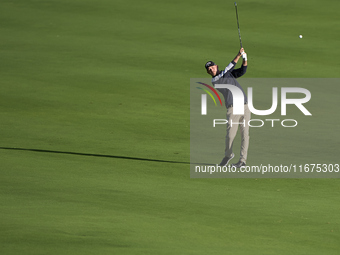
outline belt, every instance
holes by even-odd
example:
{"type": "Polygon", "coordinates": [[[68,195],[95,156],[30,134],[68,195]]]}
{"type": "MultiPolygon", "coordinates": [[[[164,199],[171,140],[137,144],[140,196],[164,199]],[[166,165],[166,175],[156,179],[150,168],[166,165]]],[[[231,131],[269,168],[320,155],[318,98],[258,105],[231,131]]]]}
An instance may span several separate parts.
{"type": "MultiPolygon", "coordinates": [[[[233,107],[233,104],[231,104],[226,107],[227,109],[233,107]]],[[[244,105],[247,105],[247,102],[245,102],[244,105]]]]}

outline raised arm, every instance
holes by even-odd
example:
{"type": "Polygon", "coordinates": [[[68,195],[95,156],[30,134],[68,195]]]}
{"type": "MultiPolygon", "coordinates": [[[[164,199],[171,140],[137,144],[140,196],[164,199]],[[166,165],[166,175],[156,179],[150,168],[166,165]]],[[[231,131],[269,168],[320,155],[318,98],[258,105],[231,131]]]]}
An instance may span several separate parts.
{"type": "Polygon", "coordinates": [[[242,55],[243,61],[241,68],[235,69],[232,71],[232,75],[236,78],[238,78],[245,74],[247,70],[247,55],[244,50],[245,49],[241,48],[239,53],[238,54],[235,58],[234,60],[238,61],[242,55]]]}
{"type": "Polygon", "coordinates": [[[239,59],[242,55],[243,51],[244,53],[244,48],[241,48],[240,50],[234,59],[233,62],[237,63],[239,59]]]}

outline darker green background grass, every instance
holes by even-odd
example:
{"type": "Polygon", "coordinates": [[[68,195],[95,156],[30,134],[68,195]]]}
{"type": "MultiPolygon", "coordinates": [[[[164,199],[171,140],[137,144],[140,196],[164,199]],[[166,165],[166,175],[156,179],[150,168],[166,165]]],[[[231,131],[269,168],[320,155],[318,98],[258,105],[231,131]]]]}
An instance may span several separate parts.
{"type": "MultiPolygon", "coordinates": [[[[207,60],[214,60],[221,66],[228,64],[238,51],[239,44],[233,2],[185,1],[116,1],[101,0],[33,1],[0,1],[0,55],[0,73],[1,77],[0,110],[1,127],[0,146],[0,254],[339,254],[339,182],[335,179],[232,179],[189,179],[189,78],[206,77],[203,66],[207,60]],[[108,155],[113,157],[88,156],[84,154],[108,155]],[[175,161],[184,163],[157,162],[153,160],[175,161]]],[[[339,78],[338,50],[339,34],[338,1],[281,1],[238,1],[242,39],[249,58],[248,78],[339,78]]],[[[339,140],[338,99],[339,87],[328,87],[311,91],[313,103],[325,98],[334,104],[328,122],[319,124],[317,118],[306,120],[313,128],[306,130],[314,140],[300,141],[301,146],[288,147],[287,137],[269,134],[276,142],[266,140],[268,133],[258,131],[250,138],[262,143],[260,148],[250,148],[249,153],[254,160],[267,159],[273,153],[277,157],[276,147],[285,151],[284,158],[301,156],[303,163],[313,163],[313,156],[305,153],[302,148],[311,147],[318,157],[336,163],[339,140]],[[264,150],[266,141],[272,150],[264,150]]],[[[324,107],[315,108],[315,114],[322,114],[324,107]]]]}

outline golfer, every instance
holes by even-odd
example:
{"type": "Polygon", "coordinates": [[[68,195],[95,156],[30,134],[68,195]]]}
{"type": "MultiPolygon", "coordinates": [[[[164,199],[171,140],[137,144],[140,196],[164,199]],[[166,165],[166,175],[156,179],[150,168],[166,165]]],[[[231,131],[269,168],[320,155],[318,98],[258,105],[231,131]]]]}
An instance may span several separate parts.
{"type": "Polygon", "coordinates": [[[231,159],[235,156],[232,149],[234,139],[236,135],[239,126],[240,126],[241,138],[241,143],[240,158],[238,163],[231,165],[239,168],[246,165],[248,148],[249,144],[249,127],[248,122],[250,119],[251,114],[249,110],[247,102],[248,102],[246,95],[240,85],[236,80],[238,78],[245,74],[247,69],[247,55],[242,47],[236,56],[223,71],[220,71],[218,65],[211,61],[209,61],[205,64],[206,72],[212,76],[212,83],[215,87],[215,84],[230,84],[236,86],[243,92],[244,98],[244,115],[233,115],[233,98],[232,94],[229,90],[225,88],[217,90],[223,94],[225,101],[225,105],[227,109],[227,131],[225,143],[225,157],[221,160],[220,166],[224,166],[228,164],[231,159]],[[242,57],[243,59],[242,66],[238,69],[234,69],[238,60],[242,57]]]}

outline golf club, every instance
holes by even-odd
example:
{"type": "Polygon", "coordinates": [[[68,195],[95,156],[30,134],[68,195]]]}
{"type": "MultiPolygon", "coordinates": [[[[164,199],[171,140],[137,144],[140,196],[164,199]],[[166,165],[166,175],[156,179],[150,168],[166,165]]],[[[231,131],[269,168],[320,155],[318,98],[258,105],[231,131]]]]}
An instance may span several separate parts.
{"type": "Polygon", "coordinates": [[[237,7],[237,3],[235,1],[234,5],[235,3],[236,14],[238,29],[240,44],[241,48],[243,48],[242,43],[240,29],[238,17],[237,7]]]}

